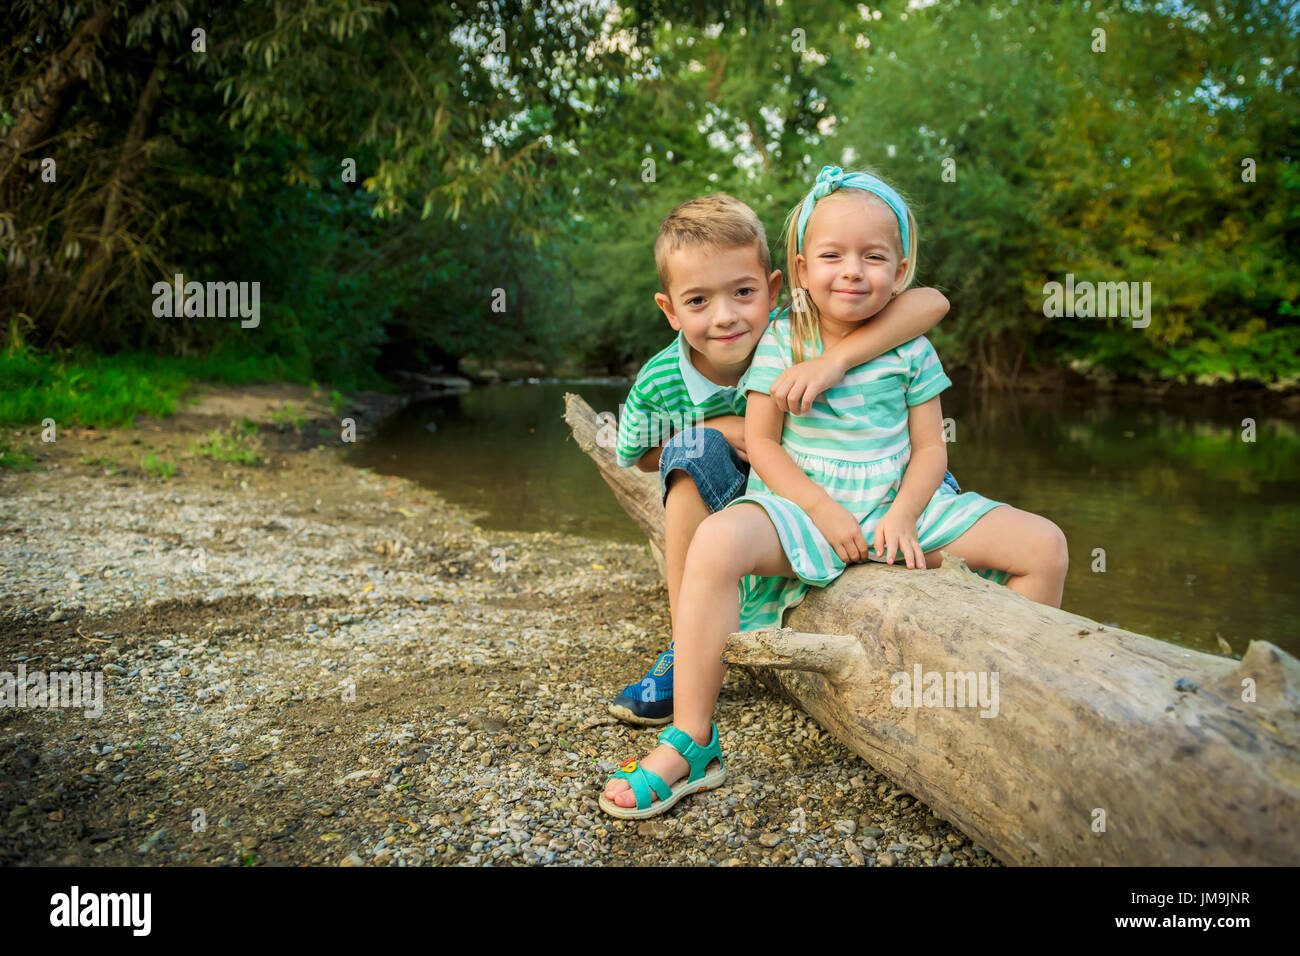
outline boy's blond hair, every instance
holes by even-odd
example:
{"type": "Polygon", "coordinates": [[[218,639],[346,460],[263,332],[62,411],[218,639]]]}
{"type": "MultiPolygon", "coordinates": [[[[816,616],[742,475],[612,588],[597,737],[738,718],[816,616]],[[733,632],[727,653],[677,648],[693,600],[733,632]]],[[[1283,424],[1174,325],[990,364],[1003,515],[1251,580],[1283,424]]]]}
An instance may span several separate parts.
{"type": "Polygon", "coordinates": [[[765,281],[771,270],[771,258],[764,228],[754,211],[744,203],[726,194],[718,193],[690,200],[679,205],[662,221],[654,247],[655,259],[663,292],[669,295],[668,255],[683,248],[699,246],[717,249],[728,249],[751,245],[756,248],[765,281]]]}

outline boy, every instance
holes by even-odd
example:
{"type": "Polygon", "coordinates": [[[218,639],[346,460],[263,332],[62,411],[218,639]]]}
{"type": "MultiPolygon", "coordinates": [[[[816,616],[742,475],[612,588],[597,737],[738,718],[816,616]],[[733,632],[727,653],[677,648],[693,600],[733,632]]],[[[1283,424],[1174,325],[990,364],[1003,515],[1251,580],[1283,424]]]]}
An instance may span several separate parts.
{"type": "MultiPolygon", "coordinates": [[[[773,269],[763,226],[749,206],[723,193],[683,202],[662,222],[654,249],[662,290],[654,299],[678,334],[676,341],[651,358],[641,369],[619,416],[617,459],[621,466],[659,472],[665,508],[665,559],[671,615],[675,615],[684,564],[691,539],[702,520],[744,492],[749,471],[744,439],[745,396],[735,389],[775,311],[782,281],[781,271],[773,269]]],[[[900,294],[876,319],[853,332],[828,352],[787,369],[772,387],[771,394],[780,410],[808,412],[816,396],[842,378],[846,371],[927,332],[947,313],[948,301],[934,289],[912,289],[900,294]]],[[[643,678],[617,694],[608,712],[631,723],[656,727],[672,722],[672,643],[643,678]]]]}

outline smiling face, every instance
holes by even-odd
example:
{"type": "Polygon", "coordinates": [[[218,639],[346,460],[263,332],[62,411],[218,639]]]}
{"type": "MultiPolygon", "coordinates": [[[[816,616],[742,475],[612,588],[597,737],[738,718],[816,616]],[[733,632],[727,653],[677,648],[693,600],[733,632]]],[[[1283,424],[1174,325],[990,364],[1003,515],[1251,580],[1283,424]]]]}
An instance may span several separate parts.
{"type": "Polygon", "coordinates": [[[798,284],[805,288],[819,312],[823,323],[836,333],[845,333],[886,306],[906,275],[907,261],[902,255],[899,227],[894,214],[884,202],[863,190],[842,189],[819,201],[813,211],[804,234],[803,253],[796,256],[798,284]]]}
{"type": "Polygon", "coordinates": [[[746,369],[761,336],[767,328],[769,312],[776,306],[781,283],[780,270],[765,274],[753,244],[724,249],[698,247],[681,247],[667,256],[669,294],[657,293],[655,299],[674,329],[680,330],[695,353],[693,359],[699,371],[717,384],[734,385],[746,369]]]}

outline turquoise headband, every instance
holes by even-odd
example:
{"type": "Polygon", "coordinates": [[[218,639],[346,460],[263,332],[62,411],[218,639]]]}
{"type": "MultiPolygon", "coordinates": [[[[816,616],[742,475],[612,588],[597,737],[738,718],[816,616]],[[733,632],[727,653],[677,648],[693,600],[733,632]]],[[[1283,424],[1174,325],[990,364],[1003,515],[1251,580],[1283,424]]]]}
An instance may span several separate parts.
{"type": "Polygon", "coordinates": [[[804,199],[798,222],[798,251],[802,253],[804,233],[816,202],[842,187],[862,189],[876,195],[888,204],[898,220],[904,257],[910,248],[906,205],[898,194],[889,186],[875,177],[864,173],[844,174],[839,166],[824,166],[818,175],[812,188],[804,199]]]}

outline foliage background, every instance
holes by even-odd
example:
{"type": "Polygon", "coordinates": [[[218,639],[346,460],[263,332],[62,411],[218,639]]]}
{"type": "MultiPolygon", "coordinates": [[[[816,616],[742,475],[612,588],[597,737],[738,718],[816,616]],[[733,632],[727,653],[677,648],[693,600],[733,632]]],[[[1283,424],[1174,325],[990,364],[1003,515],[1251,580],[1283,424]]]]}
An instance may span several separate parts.
{"type": "Polygon", "coordinates": [[[0,58],[0,318],[5,390],[32,389],[60,370],[119,361],[136,370],[175,360],[192,374],[374,384],[394,369],[452,368],[459,359],[530,359],[551,367],[635,368],[671,336],[651,297],[658,288],[651,250],[658,222],[678,201],[719,190],[749,201],[765,222],[779,264],[779,225],[822,164],[869,165],[911,197],[920,223],[921,281],[944,290],[954,309],[932,336],[947,366],[966,366],[988,385],[1011,385],[1032,370],[1074,369],[1092,377],[1298,385],[1300,178],[1296,64],[1300,62],[1300,5],[1288,2],[846,3],[587,2],[305,0],[290,4],[238,0],[13,2],[0,58]],[[262,282],[262,322],[256,331],[222,320],[154,318],[151,285],[179,271],[188,279],[262,282]],[[1072,272],[1077,280],[1152,282],[1152,326],[1134,331],[1124,319],[1044,319],[1042,285],[1072,272]],[[57,182],[41,182],[42,158],[57,160],[57,182]],[[343,159],[356,160],[357,182],[342,182],[343,159]],[[493,289],[505,290],[507,312],[492,312],[493,289]],[[205,30],[206,53],[192,51],[193,29],[205,30]],[[1256,182],[1242,181],[1245,158],[1255,161],[1256,182]]]}

